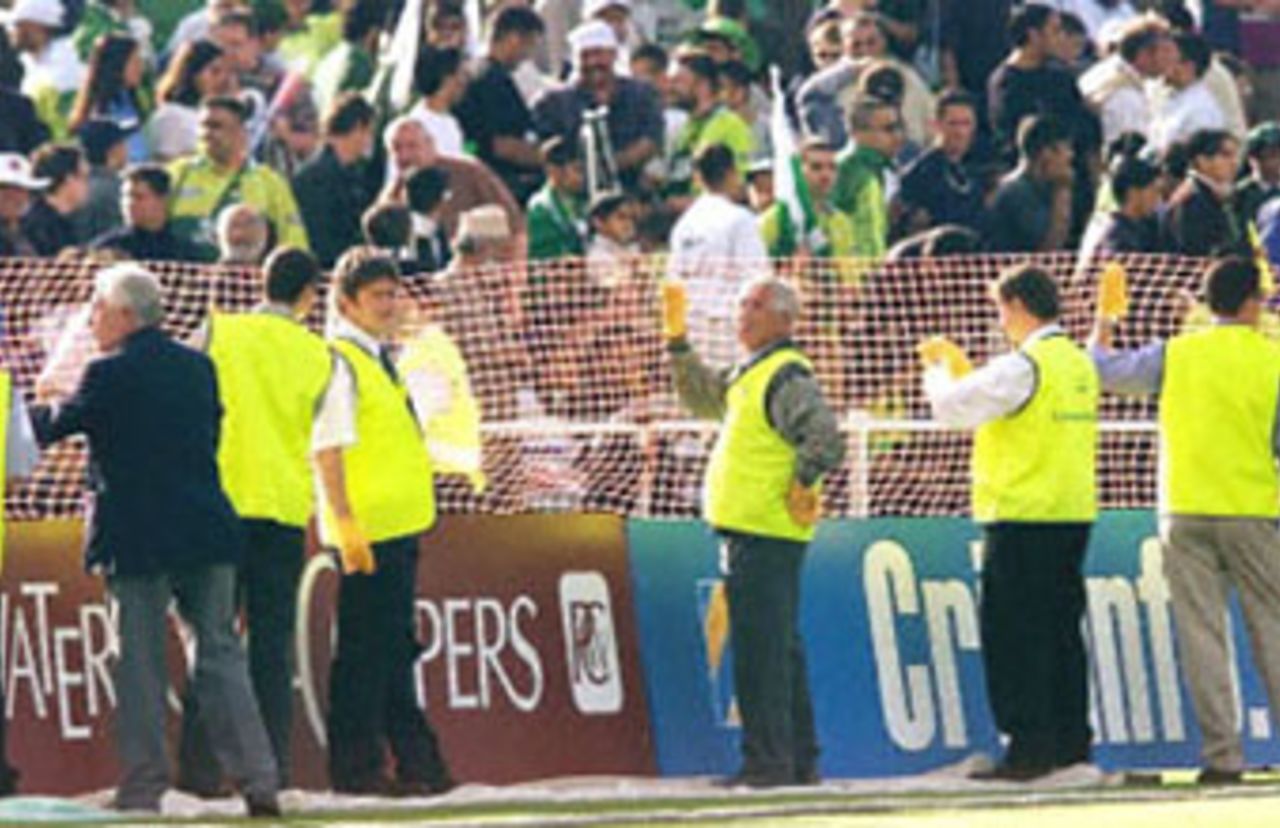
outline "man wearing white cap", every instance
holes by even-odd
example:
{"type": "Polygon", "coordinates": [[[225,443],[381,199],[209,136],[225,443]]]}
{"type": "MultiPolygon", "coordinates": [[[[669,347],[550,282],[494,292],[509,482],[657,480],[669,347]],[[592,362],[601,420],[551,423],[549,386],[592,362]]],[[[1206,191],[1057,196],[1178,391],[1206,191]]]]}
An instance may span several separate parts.
{"type": "Polygon", "coordinates": [[[43,190],[48,183],[33,176],[30,164],[25,156],[15,153],[0,153],[0,257],[36,256],[35,248],[22,232],[21,221],[28,209],[32,192],[43,190]]]}
{"type": "Polygon", "coordinates": [[[57,36],[65,21],[65,10],[61,0],[17,0],[9,12],[0,17],[7,26],[13,47],[20,53],[25,72],[21,91],[33,101],[41,118],[51,129],[56,137],[62,137],[66,127],[66,114],[69,110],[72,98],[84,79],[85,67],[79,58],[69,37],[57,36]]]}
{"type": "Polygon", "coordinates": [[[631,0],[584,0],[583,16],[586,21],[598,20],[608,24],[613,31],[618,45],[617,58],[615,62],[615,72],[626,77],[630,74],[630,55],[633,48],[643,42],[632,23],[632,7],[631,0]]]}
{"type": "Polygon", "coordinates": [[[592,20],[572,30],[569,37],[573,58],[573,72],[567,84],[544,95],[535,102],[533,113],[535,127],[542,141],[557,135],[576,142],[579,135],[585,110],[603,107],[608,109],[606,124],[615,162],[624,186],[633,186],[644,164],[658,153],[664,139],[664,122],[661,103],[656,90],[647,84],[618,76],[615,70],[619,47],[616,33],[609,24],[601,20],[592,20]]]}

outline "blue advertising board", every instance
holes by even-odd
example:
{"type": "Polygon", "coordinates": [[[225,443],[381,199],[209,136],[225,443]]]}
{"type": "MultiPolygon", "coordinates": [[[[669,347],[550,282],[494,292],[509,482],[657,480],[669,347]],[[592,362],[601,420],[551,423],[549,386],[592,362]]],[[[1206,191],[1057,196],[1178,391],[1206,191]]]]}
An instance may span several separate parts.
{"type": "MultiPolygon", "coordinates": [[[[969,521],[956,517],[825,521],[809,552],[803,576],[802,625],[826,777],[861,777],[914,774],[951,763],[978,750],[998,754],[997,737],[988,710],[981,664],[977,586],[981,563],[979,532],[969,521]]],[[[1179,676],[1168,592],[1152,515],[1146,511],[1103,514],[1093,533],[1086,568],[1089,605],[1086,617],[1096,761],[1107,768],[1195,766],[1198,761],[1198,734],[1189,700],[1179,676]]],[[[737,769],[739,729],[731,679],[732,645],[721,613],[717,539],[702,523],[631,521],[628,530],[642,656],[659,769],[665,775],[729,773],[737,769]]],[[[1280,749],[1238,612],[1233,614],[1243,733],[1250,762],[1280,762],[1280,749]]]]}

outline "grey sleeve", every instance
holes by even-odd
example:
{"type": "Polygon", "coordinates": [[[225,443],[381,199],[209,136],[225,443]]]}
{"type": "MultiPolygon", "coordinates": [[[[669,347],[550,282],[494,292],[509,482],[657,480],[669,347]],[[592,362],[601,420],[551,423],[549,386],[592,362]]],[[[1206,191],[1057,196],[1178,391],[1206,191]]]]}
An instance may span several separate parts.
{"type": "Polygon", "coordinates": [[[9,479],[29,477],[34,471],[40,459],[40,454],[29,415],[22,395],[16,388],[12,387],[5,449],[5,476],[9,479]]]}
{"type": "Polygon", "coordinates": [[[1159,393],[1163,378],[1164,344],[1158,341],[1136,350],[1120,351],[1100,347],[1096,345],[1090,347],[1090,355],[1094,361],[1102,388],[1113,393],[1133,395],[1151,395],[1159,393]]]}
{"type": "Polygon", "coordinates": [[[676,390],[682,404],[698,418],[716,420],[723,418],[726,409],[725,398],[728,385],[726,375],[711,369],[702,362],[686,341],[680,340],[669,346],[676,390]]]}
{"type": "Polygon", "coordinates": [[[824,476],[839,467],[846,453],[846,442],[839,430],[836,418],[823,396],[820,385],[810,371],[798,366],[789,366],[779,371],[772,380],[766,394],[768,416],[773,427],[796,451],[795,479],[805,486],[811,486],[824,476]]]}

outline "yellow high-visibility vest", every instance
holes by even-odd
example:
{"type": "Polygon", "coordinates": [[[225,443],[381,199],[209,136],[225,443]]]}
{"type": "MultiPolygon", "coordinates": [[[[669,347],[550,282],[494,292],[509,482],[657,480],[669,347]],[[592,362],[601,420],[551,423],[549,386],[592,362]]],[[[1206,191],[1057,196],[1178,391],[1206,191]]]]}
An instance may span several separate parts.
{"type": "Polygon", "coordinates": [[[334,356],[325,342],[296,321],[269,312],[231,315],[215,314],[211,317],[208,353],[216,368],[220,396],[224,409],[218,460],[223,487],[240,517],[271,520],[287,526],[304,527],[314,511],[313,482],[310,461],[310,443],[314,417],[331,377],[334,356]]]}
{"type": "Polygon", "coordinates": [[[1065,335],[1052,335],[1034,341],[1021,350],[1035,365],[1038,381],[1031,398],[1020,410],[982,425],[975,434],[972,458],[972,512],[977,522],[1092,522],[1097,516],[1096,478],[1097,420],[1099,385],[1096,370],[1090,357],[1065,335]]]}
{"type": "Polygon", "coordinates": [[[787,495],[794,477],[796,452],[769,423],[766,407],[767,390],[775,374],[786,365],[797,364],[812,370],[810,361],[795,348],[783,347],[752,365],[732,382],[726,395],[726,414],[704,478],[703,509],[705,519],[715,528],[755,535],[808,542],[813,536],[816,528],[796,523],[787,508],[787,495]]]}
{"type": "MultiPolygon", "coordinates": [[[[356,443],[343,450],[345,480],[352,511],[371,543],[419,534],[434,525],[436,517],[433,472],[425,444],[410,406],[406,388],[388,375],[377,358],[350,340],[336,339],[332,346],[350,363],[356,386],[356,443]]],[[[334,539],[332,510],[326,505],[322,513],[322,537],[334,539]]]]}
{"type": "Polygon", "coordinates": [[[1166,345],[1160,405],[1160,511],[1165,514],[1208,516],[1273,518],[1280,516],[1280,491],[1272,442],[1280,387],[1280,346],[1250,326],[1227,324],[1173,337],[1166,345]]]}

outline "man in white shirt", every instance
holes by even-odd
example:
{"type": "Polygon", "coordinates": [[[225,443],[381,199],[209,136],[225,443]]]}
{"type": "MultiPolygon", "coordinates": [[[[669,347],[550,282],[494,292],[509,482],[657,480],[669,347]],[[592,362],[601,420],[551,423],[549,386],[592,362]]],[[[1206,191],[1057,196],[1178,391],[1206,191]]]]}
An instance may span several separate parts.
{"type": "Polygon", "coordinates": [[[713,144],[700,152],[694,159],[695,176],[702,186],[702,192],[678,220],[672,232],[668,276],[686,282],[689,301],[689,337],[709,365],[726,368],[737,360],[736,338],[732,325],[734,299],[743,284],[768,272],[767,251],[759,231],[756,216],[738,201],[743,187],[732,151],[722,144],[713,144]]]}
{"type": "Polygon", "coordinates": [[[1166,71],[1164,80],[1169,88],[1169,94],[1160,107],[1150,134],[1151,146],[1162,153],[1176,143],[1186,140],[1197,131],[1228,128],[1227,120],[1220,106],[1203,81],[1211,60],[1211,51],[1206,41],[1197,34],[1179,33],[1172,37],[1177,52],[1166,71]]]}
{"type": "Polygon", "coordinates": [[[1079,80],[1080,93],[1101,118],[1105,147],[1125,133],[1136,133],[1148,137],[1154,113],[1146,85],[1149,81],[1163,77],[1173,59],[1175,51],[1167,24],[1159,17],[1149,16],[1129,22],[1121,33],[1116,52],[1089,69],[1079,80]]]}
{"type": "Polygon", "coordinates": [[[21,91],[39,105],[41,94],[55,94],[59,96],[76,92],[84,78],[85,67],[76,53],[70,38],[57,36],[65,21],[65,9],[61,0],[19,0],[0,19],[7,25],[9,37],[14,49],[20,53],[25,73],[21,91]]]}
{"type": "Polygon", "coordinates": [[[464,137],[462,129],[452,110],[461,100],[468,84],[463,52],[457,48],[432,49],[421,58],[416,68],[416,85],[423,98],[408,115],[421,123],[433,139],[439,153],[458,157],[464,154],[464,137]]]}

